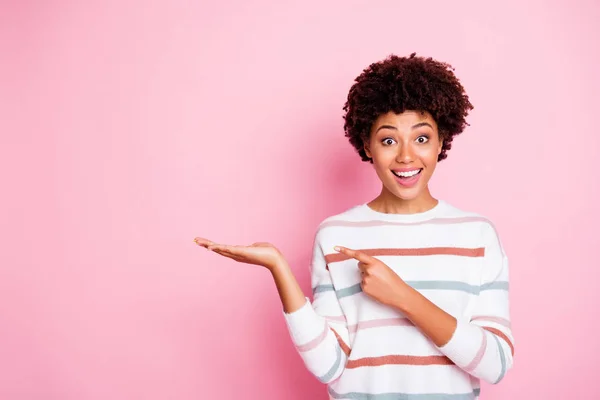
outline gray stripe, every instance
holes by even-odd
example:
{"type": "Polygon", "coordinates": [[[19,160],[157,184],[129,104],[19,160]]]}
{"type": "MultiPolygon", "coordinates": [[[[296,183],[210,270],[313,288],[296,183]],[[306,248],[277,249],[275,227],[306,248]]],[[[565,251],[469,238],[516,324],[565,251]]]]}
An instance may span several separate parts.
{"type": "Polygon", "coordinates": [[[508,291],[509,289],[509,282],[505,281],[495,281],[497,282],[493,282],[482,285],[481,288],[482,291],[487,290],[503,290],[508,291]]]}
{"type": "Polygon", "coordinates": [[[375,394],[352,392],[342,394],[335,392],[330,386],[329,390],[329,394],[335,399],[371,400],[473,400],[481,393],[479,388],[474,389],[473,392],[461,394],[433,393],[414,394],[402,393],[387,393],[375,394]]]}
{"type": "Polygon", "coordinates": [[[313,294],[318,293],[330,291],[332,291],[334,290],[334,286],[332,285],[317,285],[313,290],[313,294]]]}
{"type": "MultiPolygon", "coordinates": [[[[472,294],[477,295],[484,290],[508,290],[508,282],[494,282],[480,286],[472,285],[458,281],[406,281],[407,284],[413,288],[419,290],[452,290],[461,291],[472,294]]],[[[362,292],[361,284],[357,284],[352,286],[335,291],[338,299],[356,294],[362,292]]]]}
{"type": "Polygon", "coordinates": [[[340,365],[342,356],[341,355],[341,346],[337,345],[339,346],[336,346],[336,360],[334,364],[328,372],[324,375],[317,378],[323,383],[325,383],[331,380],[335,373],[338,369],[340,365]]]}
{"type": "MultiPolygon", "coordinates": [[[[462,282],[454,281],[406,281],[407,284],[415,289],[419,289],[424,290],[428,289],[441,290],[454,290],[463,291],[474,294],[479,294],[479,286],[470,285],[462,282]]],[[[362,292],[361,284],[359,284],[336,291],[338,298],[346,297],[358,293],[362,292]]]]}
{"type": "Polygon", "coordinates": [[[501,372],[499,377],[495,383],[496,383],[500,382],[503,378],[506,372],[506,363],[505,354],[500,342],[497,336],[496,335],[492,335],[494,338],[497,344],[500,353],[501,363],[501,372]]]}
{"type": "Polygon", "coordinates": [[[453,290],[462,291],[473,294],[478,294],[480,290],[480,286],[471,285],[463,282],[457,281],[406,281],[407,284],[415,289],[420,289],[425,290],[429,289],[444,290],[453,290]]]}
{"type": "Polygon", "coordinates": [[[354,294],[362,292],[361,284],[360,283],[340,290],[336,292],[338,299],[345,297],[350,296],[354,294]]]}

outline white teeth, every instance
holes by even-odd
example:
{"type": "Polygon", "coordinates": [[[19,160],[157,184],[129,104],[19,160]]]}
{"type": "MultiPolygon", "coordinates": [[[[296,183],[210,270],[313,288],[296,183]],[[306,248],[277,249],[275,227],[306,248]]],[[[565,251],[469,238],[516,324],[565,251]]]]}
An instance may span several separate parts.
{"type": "Polygon", "coordinates": [[[393,172],[396,176],[403,177],[411,177],[417,174],[422,170],[418,169],[416,170],[415,170],[407,172],[399,172],[393,171],[393,172]]]}

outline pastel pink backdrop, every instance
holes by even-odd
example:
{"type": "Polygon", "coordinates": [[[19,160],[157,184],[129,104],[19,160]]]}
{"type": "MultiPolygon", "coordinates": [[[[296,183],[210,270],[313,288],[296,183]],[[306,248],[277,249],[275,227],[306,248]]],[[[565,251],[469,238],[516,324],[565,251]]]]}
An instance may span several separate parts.
{"type": "Polygon", "coordinates": [[[351,82],[366,66],[393,53],[431,56],[452,63],[475,105],[467,131],[457,138],[447,160],[441,163],[432,183],[433,194],[463,208],[483,213],[495,221],[511,261],[512,314],[516,346],[515,367],[498,386],[483,385],[483,400],[596,398],[600,326],[593,314],[597,311],[599,194],[597,121],[600,87],[599,4],[593,1],[415,2],[383,1],[273,2],[120,1],[105,2],[4,1],[0,7],[1,254],[0,269],[0,398],[17,400],[194,399],[326,399],[325,389],[304,368],[289,339],[275,289],[266,270],[220,258],[197,247],[191,240],[198,235],[229,243],[273,241],[285,252],[305,291],[309,291],[308,260],[314,232],[321,219],[376,196],[380,184],[368,165],[361,162],[342,134],[342,108],[351,82]]]}

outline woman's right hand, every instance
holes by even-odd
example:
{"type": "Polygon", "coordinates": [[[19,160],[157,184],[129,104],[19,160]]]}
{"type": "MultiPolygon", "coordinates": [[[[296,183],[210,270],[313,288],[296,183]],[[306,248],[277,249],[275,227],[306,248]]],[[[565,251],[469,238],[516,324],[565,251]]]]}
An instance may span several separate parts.
{"type": "Polygon", "coordinates": [[[239,262],[264,266],[271,272],[276,286],[285,312],[291,313],[301,308],[306,302],[306,298],[290,268],[281,252],[272,244],[263,242],[253,244],[249,246],[235,246],[218,244],[206,239],[197,237],[195,240],[197,244],[223,256],[227,257],[239,262]]]}
{"type": "Polygon", "coordinates": [[[281,264],[285,261],[283,255],[276,247],[269,243],[263,242],[255,243],[249,246],[231,245],[218,244],[203,238],[198,237],[194,239],[197,244],[220,255],[227,257],[239,262],[263,266],[272,271],[276,266],[281,264]]]}

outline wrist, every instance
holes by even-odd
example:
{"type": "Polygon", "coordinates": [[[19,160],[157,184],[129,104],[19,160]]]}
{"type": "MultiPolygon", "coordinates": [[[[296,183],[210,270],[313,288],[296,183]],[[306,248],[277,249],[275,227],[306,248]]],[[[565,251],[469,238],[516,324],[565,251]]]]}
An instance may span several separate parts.
{"type": "Polygon", "coordinates": [[[396,295],[392,306],[407,316],[414,309],[413,305],[418,299],[421,294],[403,281],[400,289],[396,293],[396,295]]]}
{"type": "Polygon", "coordinates": [[[279,274],[290,269],[288,264],[286,260],[282,258],[282,259],[277,260],[271,265],[266,267],[270,270],[269,271],[274,275],[279,274]]]}

